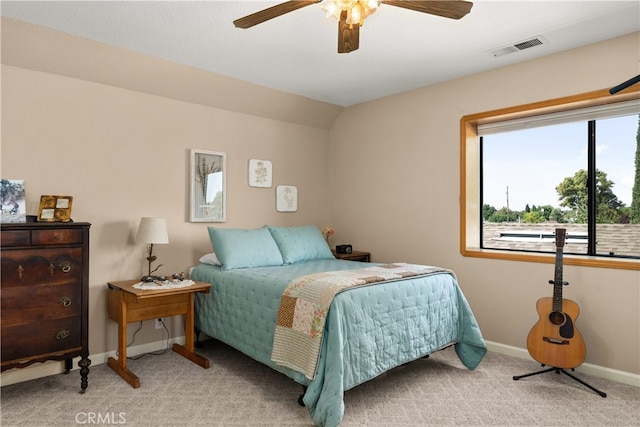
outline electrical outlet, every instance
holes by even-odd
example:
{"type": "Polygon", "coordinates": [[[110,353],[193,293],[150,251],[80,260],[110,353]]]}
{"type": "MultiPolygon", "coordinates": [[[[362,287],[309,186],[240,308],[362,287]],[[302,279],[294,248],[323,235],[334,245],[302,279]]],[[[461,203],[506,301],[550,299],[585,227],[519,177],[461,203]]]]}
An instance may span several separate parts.
{"type": "Polygon", "coordinates": [[[155,329],[162,329],[163,327],[162,319],[160,318],[156,319],[155,320],[155,329]]]}

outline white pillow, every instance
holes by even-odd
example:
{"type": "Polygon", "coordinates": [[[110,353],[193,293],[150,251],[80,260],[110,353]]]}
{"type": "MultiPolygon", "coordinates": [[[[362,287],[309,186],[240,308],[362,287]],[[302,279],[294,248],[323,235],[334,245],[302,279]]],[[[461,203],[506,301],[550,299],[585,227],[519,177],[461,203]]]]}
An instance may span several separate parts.
{"type": "Polygon", "coordinates": [[[221,265],[215,253],[210,253],[203,255],[199,260],[201,263],[219,266],[221,265]]]}

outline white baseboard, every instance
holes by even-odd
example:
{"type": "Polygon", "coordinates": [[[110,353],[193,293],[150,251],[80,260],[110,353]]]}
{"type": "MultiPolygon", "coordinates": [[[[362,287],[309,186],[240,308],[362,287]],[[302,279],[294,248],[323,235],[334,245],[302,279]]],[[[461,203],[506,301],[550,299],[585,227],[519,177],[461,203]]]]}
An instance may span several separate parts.
{"type": "MultiPolygon", "coordinates": [[[[27,368],[10,370],[3,372],[0,378],[0,384],[4,386],[57,374],[64,372],[64,362],[52,361],[33,365],[27,368]]],[[[587,363],[585,363],[576,369],[586,374],[634,386],[640,387],[640,375],[630,373],[587,363]]],[[[489,351],[528,360],[532,360],[527,350],[525,349],[487,341],[487,347],[489,351]]],[[[153,352],[166,348],[167,340],[163,340],[130,347],[127,350],[128,356],[135,356],[141,354],[153,352]]],[[[106,363],[108,357],[115,357],[115,351],[91,355],[91,367],[106,363]]],[[[175,343],[184,345],[185,337],[181,336],[169,340],[169,349],[175,343]]],[[[78,357],[73,361],[73,370],[77,370],[78,357]]],[[[91,377],[89,374],[89,385],[91,377]]]]}
{"type": "MultiPolygon", "coordinates": [[[[48,361],[41,364],[37,363],[25,368],[8,370],[2,373],[0,377],[0,385],[3,386],[22,382],[53,375],[56,375],[65,372],[63,361],[48,361]]],[[[149,343],[133,346],[127,348],[127,356],[131,357],[146,353],[156,352],[167,348],[167,340],[162,340],[149,343]]],[[[109,352],[90,355],[91,364],[89,368],[106,363],[109,357],[116,357],[116,350],[109,352]]],[[[174,342],[183,345],[185,341],[184,336],[169,339],[168,347],[170,350],[174,342]]],[[[79,369],[78,365],[79,357],[73,359],[73,369],[74,371],[79,369]]],[[[89,373],[89,387],[91,383],[91,376],[89,373]]]]}
{"type": "MultiPolygon", "coordinates": [[[[630,373],[587,363],[584,363],[575,369],[586,374],[629,385],[640,387],[640,375],[630,373]]],[[[493,342],[486,341],[488,350],[494,352],[528,360],[533,360],[526,349],[515,347],[493,342]]]]}

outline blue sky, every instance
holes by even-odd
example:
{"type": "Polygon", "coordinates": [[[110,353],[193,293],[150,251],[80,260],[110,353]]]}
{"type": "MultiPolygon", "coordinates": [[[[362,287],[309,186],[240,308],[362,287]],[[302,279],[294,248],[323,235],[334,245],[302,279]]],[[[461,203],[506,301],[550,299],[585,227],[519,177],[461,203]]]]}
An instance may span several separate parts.
{"type": "MultiPolygon", "coordinates": [[[[587,125],[583,122],[578,122],[486,136],[484,150],[484,203],[499,208],[507,205],[507,186],[509,193],[509,206],[511,210],[524,210],[526,204],[539,206],[546,205],[559,206],[558,196],[555,187],[567,177],[571,177],[580,169],[587,169],[587,125]]],[[[600,120],[596,124],[597,168],[607,173],[608,179],[614,182],[613,191],[628,207],[631,203],[631,196],[634,177],[634,163],[638,122],[638,115],[632,115],[623,117],[600,120]]]]}

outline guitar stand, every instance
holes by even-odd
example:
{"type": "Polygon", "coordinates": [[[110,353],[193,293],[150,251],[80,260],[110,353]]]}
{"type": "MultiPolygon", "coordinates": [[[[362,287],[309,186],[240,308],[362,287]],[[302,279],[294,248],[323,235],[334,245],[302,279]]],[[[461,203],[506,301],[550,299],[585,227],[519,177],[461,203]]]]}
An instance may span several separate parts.
{"type": "MultiPolygon", "coordinates": [[[[551,367],[540,371],[518,376],[513,376],[513,380],[518,380],[527,377],[554,371],[558,374],[563,373],[578,382],[600,395],[601,397],[606,398],[607,394],[599,390],[587,383],[571,374],[565,370],[561,368],[551,367]]],[[[573,367],[571,370],[574,371],[573,367]]],[[[545,366],[544,364],[541,366],[545,366]]]]}

